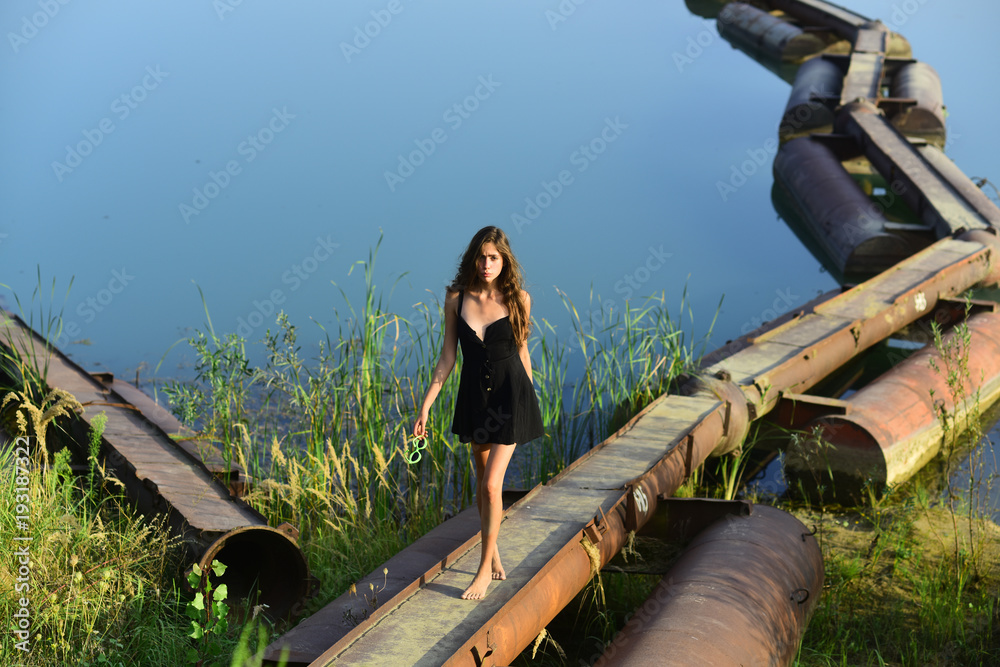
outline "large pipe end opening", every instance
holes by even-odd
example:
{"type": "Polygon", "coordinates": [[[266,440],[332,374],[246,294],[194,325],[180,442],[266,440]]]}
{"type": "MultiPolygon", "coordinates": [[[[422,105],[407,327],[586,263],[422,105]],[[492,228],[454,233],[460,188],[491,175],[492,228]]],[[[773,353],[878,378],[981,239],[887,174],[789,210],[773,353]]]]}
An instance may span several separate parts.
{"type": "Polygon", "coordinates": [[[229,599],[248,599],[257,605],[266,605],[262,611],[275,620],[300,614],[311,587],[307,561],[295,541],[283,531],[265,526],[247,526],[230,531],[211,544],[199,560],[199,565],[204,572],[210,572],[212,562],[216,560],[225,564],[227,569],[221,577],[212,577],[213,584],[226,583],[229,599]]]}

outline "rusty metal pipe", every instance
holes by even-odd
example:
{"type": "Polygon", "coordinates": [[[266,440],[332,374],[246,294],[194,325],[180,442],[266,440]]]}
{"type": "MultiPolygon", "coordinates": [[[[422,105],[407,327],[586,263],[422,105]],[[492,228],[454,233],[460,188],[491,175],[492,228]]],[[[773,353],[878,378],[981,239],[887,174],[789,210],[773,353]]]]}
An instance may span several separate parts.
{"type": "MultiPolygon", "coordinates": [[[[296,531],[286,524],[278,529],[268,527],[266,518],[233,494],[233,490],[217,477],[219,471],[206,464],[195,452],[184,449],[111,387],[93,377],[32,330],[16,315],[0,310],[0,345],[16,349],[20,355],[48,360],[46,383],[72,393],[81,403],[97,406],[107,417],[99,452],[105,469],[123,485],[127,497],[138,510],[149,517],[162,516],[171,532],[180,538],[194,561],[207,571],[212,560],[217,558],[230,568],[219,581],[227,584],[234,596],[258,591],[256,602],[267,605],[266,614],[275,618],[286,616],[306,597],[311,585],[307,563],[295,540],[296,531]]],[[[91,421],[98,412],[93,409],[67,423],[68,444],[86,457],[82,443],[89,442],[91,421]]]]}
{"type": "Polygon", "coordinates": [[[748,516],[727,515],[702,531],[685,550],[680,558],[611,643],[595,665],[790,665],[822,590],[824,573],[821,549],[812,534],[796,517],[772,507],[755,504],[748,516]]]}
{"type": "Polygon", "coordinates": [[[832,473],[836,497],[861,498],[865,484],[875,493],[906,481],[940,451],[945,433],[942,416],[947,415],[949,426],[956,435],[967,427],[970,411],[986,409],[1000,398],[1000,314],[990,312],[975,315],[968,320],[969,343],[967,348],[954,330],[943,337],[943,349],[954,346],[968,354],[968,373],[954,389],[948,386],[948,369],[955,369],[955,361],[948,362],[932,344],[927,346],[853,395],[843,400],[845,414],[820,417],[806,426],[807,431],[817,429],[824,446],[809,438],[787,454],[786,470],[791,478],[814,482],[813,475],[832,473]]]}

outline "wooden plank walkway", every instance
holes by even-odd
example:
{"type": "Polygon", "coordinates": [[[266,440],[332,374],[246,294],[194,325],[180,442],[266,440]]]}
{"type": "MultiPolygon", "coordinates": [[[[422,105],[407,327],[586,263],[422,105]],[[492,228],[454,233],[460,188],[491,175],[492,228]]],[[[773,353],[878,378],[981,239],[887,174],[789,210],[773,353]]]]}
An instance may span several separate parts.
{"type": "MultiPolygon", "coordinates": [[[[485,600],[474,602],[458,599],[478,567],[479,543],[471,542],[424,584],[377,612],[377,617],[350,632],[311,664],[478,664],[473,655],[483,657],[488,638],[506,614],[516,614],[529,589],[545,579],[548,564],[580,539],[585,526],[623,501],[626,486],[661,462],[709,416],[725,406],[713,397],[662,396],[627,429],[602,444],[547,485],[536,490],[509,510],[500,530],[499,546],[508,575],[507,581],[493,584],[485,600]]],[[[741,389],[759,417],[772,408],[783,393],[803,392],[855,355],[930,311],[939,299],[952,297],[984,279],[996,262],[991,249],[982,243],[945,238],[874,278],[746,337],[703,368],[702,373],[724,376],[741,389]]],[[[536,634],[550,619],[536,617],[536,634]]]]}
{"type": "Polygon", "coordinates": [[[945,238],[875,277],[814,307],[810,312],[801,312],[759,334],[747,338],[748,345],[723,359],[715,360],[701,370],[708,374],[725,374],[736,384],[748,389],[748,400],[757,406],[757,417],[770,409],[781,392],[803,393],[846,360],[843,355],[827,354],[835,348],[848,348],[851,357],[931,310],[938,299],[956,296],[978,280],[991,260],[991,249],[981,243],[945,238]],[[823,358],[840,359],[832,369],[823,358]]]}
{"type": "Polygon", "coordinates": [[[372,664],[441,665],[456,657],[467,656],[476,635],[495,621],[533,579],[544,575],[544,568],[560,550],[580,540],[581,530],[598,515],[609,512],[622,499],[627,483],[650,469],[678,445],[696,423],[722,405],[718,400],[701,397],[664,396],[632,428],[592,454],[554,480],[515,504],[507,513],[500,530],[499,547],[508,576],[506,581],[493,583],[485,599],[476,602],[459,598],[477,570],[480,556],[478,542],[426,584],[360,632],[351,634],[312,664],[372,664]]]}

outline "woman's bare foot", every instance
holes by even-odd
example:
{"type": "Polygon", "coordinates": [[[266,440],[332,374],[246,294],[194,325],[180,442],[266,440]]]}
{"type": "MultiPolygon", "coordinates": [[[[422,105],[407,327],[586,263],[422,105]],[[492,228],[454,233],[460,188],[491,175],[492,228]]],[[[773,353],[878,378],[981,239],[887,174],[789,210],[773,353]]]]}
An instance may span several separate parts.
{"type": "Polygon", "coordinates": [[[501,562],[498,552],[495,552],[492,559],[492,580],[506,580],[506,574],[501,562]]]}
{"type": "Polygon", "coordinates": [[[481,569],[477,573],[469,587],[461,595],[461,599],[476,600],[481,599],[485,596],[489,584],[491,580],[490,571],[481,569]]]}

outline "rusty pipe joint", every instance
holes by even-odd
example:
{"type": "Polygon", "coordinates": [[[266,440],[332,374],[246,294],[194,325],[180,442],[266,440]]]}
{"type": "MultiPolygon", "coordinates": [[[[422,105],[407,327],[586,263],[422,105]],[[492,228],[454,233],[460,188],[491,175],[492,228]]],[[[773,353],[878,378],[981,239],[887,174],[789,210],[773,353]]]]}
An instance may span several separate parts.
{"type": "Polygon", "coordinates": [[[1000,231],[995,227],[991,227],[987,229],[969,230],[955,236],[960,240],[977,242],[987,246],[990,250],[988,261],[989,263],[989,270],[987,276],[981,281],[980,285],[995,285],[1000,284],[1000,231]]]}
{"type": "Polygon", "coordinates": [[[721,436],[709,455],[715,457],[740,452],[749,430],[752,419],[751,410],[746,396],[739,386],[728,380],[707,375],[697,375],[687,382],[681,390],[686,395],[694,395],[713,396],[724,403],[726,407],[721,436]]]}

